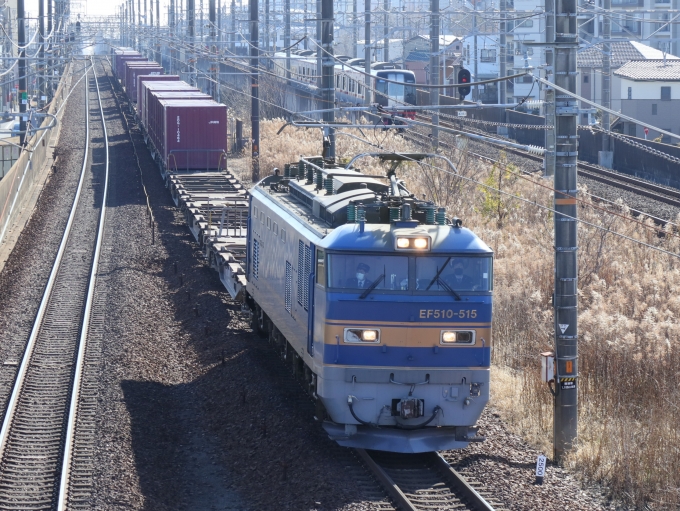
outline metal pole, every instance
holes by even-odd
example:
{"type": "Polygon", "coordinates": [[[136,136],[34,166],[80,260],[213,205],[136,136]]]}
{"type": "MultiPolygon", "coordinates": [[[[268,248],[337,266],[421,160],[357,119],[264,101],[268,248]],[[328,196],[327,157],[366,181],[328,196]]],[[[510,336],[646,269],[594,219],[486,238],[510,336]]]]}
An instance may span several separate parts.
{"type": "MultiPolygon", "coordinates": [[[[221,0],[218,0],[217,9],[217,40],[219,44],[222,40],[222,9],[221,0]]],[[[219,46],[220,50],[222,50],[222,48],[221,43],[219,46]]],[[[221,51],[219,52],[222,53],[221,51]]]]}
{"type": "MultiPolygon", "coordinates": [[[[473,25],[473,44],[474,62],[474,81],[475,83],[479,81],[478,72],[478,56],[477,19],[477,2],[474,2],[473,25]]],[[[475,84],[473,97],[475,101],[479,101],[479,93],[478,86],[475,84]]]]}
{"type": "Polygon", "coordinates": [[[231,33],[232,31],[231,38],[231,52],[234,53],[236,52],[236,36],[237,38],[236,31],[236,5],[235,0],[232,0],[231,5],[231,33]]]}
{"type": "Polygon", "coordinates": [[[40,107],[44,104],[42,98],[45,94],[45,63],[44,58],[45,54],[44,47],[45,23],[44,0],[38,0],[39,8],[39,28],[38,41],[39,47],[38,64],[39,68],[38,79],[38,104],[40,107]]]}
{"type": "Polygon", "coordinates": [[[316,40],[317,46],[315,47],[317,58],[317,86],[320,90],[322,86],[322,52],[319,47],[321,44],[321,40],[322,24],[321,20],[322,14],[322,0],[316,0],[316,17],[317,21],[316,34],[316,40]]]}
{"type": "Polygon", "coordinates": [[[270,51],[270,27],[269,23],[270,13],[270,0],[265,0],[265,8],[264,19],[265,23],[264,36],[264,45],[265,51],[270,51]]]}
{"type": "Polygon", "coordinates": [[[384,17],[384,40],[383,61],[389,62],[389,0],[384,0],[384,12],[385,10],[384,17]]]}
{"type": "Polygon", "coordinates": [[[132,37],[131,40],[131,47],[134,48],[136,47],[136,38],[135,21],[135,17],[134,0],[130,0],[130,24],[132,37]]]}
{"type": "Polygon", "coordinates": [[[284,33],[284,46],[286,49],[286,79],[290,80],[291,76],[290,72],[291,66],[291,49],[289,48],[291,44],[291,27],[290,4],[290,0],[285,0],[284,9],[285,12],[284,17],[285,24],[284,33]]]}
{"type": "Polygon", "coordinates": [[[194,0],[187,0],[186,3],[187,29],[187,33],[189,40],[189,53],[188,57],[185,57],[189,64],[188,68],[189,78],[189,83],[195,86],[194,74],[191,69],[193,55],[194,53],[195,27],[195,13],[194,0]]]}
{"type": "Polygon", "coordinates": [[[138,33],[137,44],[137,50],[141,53],[143,38],[140,32],[142,23],[141,0],[137,0],[137,28],[136,32],[138,33]]]}
{"type": "MultiPolygon", "coordinates": [[[[577,396],[578,378],[578,329],[577,286],[578,267],[577,254],[577,206],[576,202],[577,188],[577,140],[578,101],[568,96],[555,94],[556,114],[556,162],[554,182],[555,275],[554,320],[556,365],[555,370],[556,394],[554,404],[554,455],[557,462],[561,462],[569,450],[574,447],[577,436],[578,404],[577,396]]],[[[576,94],[578,33],[577,20],[578,7],[577,0],[560,0],[555,3],[555,36],[554,63],[555,69],[554,84],[576,94]]]]}
{"type": "Polygon", "coordinates": [[[371,90],[370,65],[371,57],[370,53],[371,37],[371,0],[365,0],[365,36],[364,41],[365,45],[364,49],[365,67],[364,65],[365,75],[365,102],[368,106],[371,102],[371,90]]]}
{"type": "MultiPolygon", "coordinates": [[[[545,108],[546,126],[551,126],[545,130],[545,145],[546,151],[544,157],[545,176],[552,178],[555,174],[555,91],[552,87],[545,88],[545,108]]],[[[546,42],[553,43],[555,39],[555,0],[545,0],[546,22],[546,42]]],[[[554,47],[548,45],[545,50],[545,78],[554,82],[554,47]]]]}
{"type": "MultiPolygon", "coordinates": [[[[439,33],[440,13],[439,0],[431,0],[430,6],[431,10],[430,43],[431,43],[430,70],[430,85],[439,85],[439,68],[440,64],[439,47],[439,33]]],[[[439,118],[436,108],[432,116],[432,146],[436,148],[438,145],[438,130],[439,118]]],[[[439,96],[440,92],[438,88],[432,88],[430,91],[430,104],[434,106],[439,105],[439,96]]]]}
{"type": "Polygon", "coordinates": [[[19,59],[18,69],[19,79],[19,87],[18,91],[19,95],[20,127],[20,145],[24,145],[25,140],[26,120],[25,115],[27,104],[26,65],[26,52],[25,48],[26,42],[25,37],[24,0],[17,0],[17,17],[18,33],[19,59]]]}
{"type": "MultiPolygon", "coordinates": [[[[53,26],[53,0],[47,0],[47,34],[52,34],[53,26]]],[[[50,100],[52,96],[52,80],[51,77],[48,81],[47,91],[48,100],[50,100]]],[[[48,59],[48,70],[49,76],[53,75],[52,67],[53,63],[51,59],[48,59]]],[[[50,50],[52,49],[53,45],[52,46],[53,36],[48,42],[47,49],[50,50]]],[[[51,55],[51,51],[47,52],[51,55]]]]}
{"type": "MultiPolygon", "coordinates": [[[[215,0],[209,0],[209,19],[210,27],[209,34],[211,46],[211,53],[216,53],[216,48],[215,42],[216,36],[216,9],[215,0]]],[[[216,60],[210,59],[211,73],[212,80],[209,83],[212,97],[217,100],[217,88],[218,90],[217,81],[218,77],[217,70],[217,66],[220,64],[216,60]]]]}
{"type": "Polygon", "coordinates": [[[251,145],[252,167],[252,182],[256,184],[260,180],[259,157],[260,134],[259,119],[259,47],[258,20],[258,0],[249,0],[250,12],[250,35],[251,43],[250,47],[251,65],[251,119],[252,141],[251,145]]]}
{"type": "MultiPolygon", "coordinates": [[[[603,63],[601,88],[602,104],[605,108],[611,108],[611,45],[610,41],[611,37],[611,17],[606,14],[603,18],[603,63]]],[[[608,133],[611,127],[610,114],[606,111],[602,111],[602,127],[604,131],[602,138],[602,151],[608,153],[611,151],[610,138],[608,133]]],[[[603,0],[603,7],[605,14],[611,13],[611,0],[603,0]]],[[[610,163],[606,157],[600,159],[600,164],[610,163]]]]}
{"type": "MultiPolygon", "coordinates": [[[[332,57],[333,53],[333,27],[334,23],[333,0],[322,0],[321,19],[322,17],[322,45],[323,51],[322,86],[322,109],[329,109],[329,111],[323,113],[323,119],[325,123],[332,124],[335,120],[335,114],[333,110],[335,103],[335,85],[334,70],[335,62],[332,57]]],[[[324,155],[327,158],[335,160],[335,130],[331,127],[326,127],[325,132],[328,137],[328,149],[324,155]]]]}
{"type": "MultiPolygon", "coordinates": [[[[500,34],[499,49],[499,68],[501,77],[507,76],[507,24],[506,20],[507,16],[507,0],[500,0],[500,23],[499,30],[500,34]]],[[[498,82],[499,104],[507,104],[506,89],[506,82],[503,81],[498,82]]],[[[505,110],[502,110],[502,122],[505,122],[505,110]]],[[[475,81],[477,81],[478,77],[475,77],[475,81]]]]}
{"type": "Polygon", "coordinates": [[[357,58],[358,56],[357,44],[358,38],[358,23],[357,4],[357,0],[353,0],[353,21],[352,26],[353,36],[352,40],[353,42],[352,47],[353,49],[352,54],[353,58],[357,58]]]}

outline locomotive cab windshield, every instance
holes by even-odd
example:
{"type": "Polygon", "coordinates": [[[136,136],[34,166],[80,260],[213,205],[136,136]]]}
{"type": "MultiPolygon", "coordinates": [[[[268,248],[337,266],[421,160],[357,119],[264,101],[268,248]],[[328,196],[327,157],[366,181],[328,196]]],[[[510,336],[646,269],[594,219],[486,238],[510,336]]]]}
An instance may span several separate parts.
{"type": "Polygon", "coordinates": [[[474,257],[459,255],[420,255],[416,256],[388,255],[369,255],[365,253],[349,254],[330,253],[328,258],[326,283],[328,287],[343,290],[365,289],[373,285],[374,291],[401,294],[448,294],[450,289],[459,292],[488,292],[492,290],[492,257],[474,257]]]}

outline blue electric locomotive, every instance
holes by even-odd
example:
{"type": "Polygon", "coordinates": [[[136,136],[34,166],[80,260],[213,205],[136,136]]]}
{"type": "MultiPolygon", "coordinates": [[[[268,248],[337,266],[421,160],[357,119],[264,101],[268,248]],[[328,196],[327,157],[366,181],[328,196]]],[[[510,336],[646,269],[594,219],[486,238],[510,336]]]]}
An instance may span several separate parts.
{"type": "MultiPolygon", "coordinates": [[[[461,448],[480,439],[475,424],[488,400],[491,341],[493,251],[457,219],[445,219],[444,209],[410,195],[392,171],[385,178],[369,176],[318,157],[302,159],[298,164],[287,165],[284,174],[267,177],[251,190],[246,297],[254,312],[254,326],[264,332],[305,380],[318,405],[317,415],[330,437],[345,446],[400,452],[417,452],[461,448]]],[[[384,159],[420,159],[426,155],[380,156],[384,159]]]]}

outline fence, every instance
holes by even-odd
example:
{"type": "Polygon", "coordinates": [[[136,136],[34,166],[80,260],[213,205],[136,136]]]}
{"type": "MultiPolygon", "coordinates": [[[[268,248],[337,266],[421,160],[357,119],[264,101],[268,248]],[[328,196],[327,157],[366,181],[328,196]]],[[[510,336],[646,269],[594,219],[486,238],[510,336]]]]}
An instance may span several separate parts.
{"type": "MultiPolygon", "coordinates": [[[[44,176],[47,171],[44,166],[48,156],[48,149],[55,139],[57,129],[40,130],[31,137],[26,139],[26,146],[28,150],[24,150],[15,163],[0,182],[0,244],[4,242],[6,234],[10,226],[15,221],[25,202],[31,195],[36,185],[42,182],[44,176]]],[[[61,78],[59,86],[49,108],[48,113],[55,115],[62,106],[69,93],[71,77],[70,72],[71,66],[67,65],[61,78]]],[[[50,123],[54,122],[53,118],[46,117],[41,127],[47,127],[50,123]]]]}

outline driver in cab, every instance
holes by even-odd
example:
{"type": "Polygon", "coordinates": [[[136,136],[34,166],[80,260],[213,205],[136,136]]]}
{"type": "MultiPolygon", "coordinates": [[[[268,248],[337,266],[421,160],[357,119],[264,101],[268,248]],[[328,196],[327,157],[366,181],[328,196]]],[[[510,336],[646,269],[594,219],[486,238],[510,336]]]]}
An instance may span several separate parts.
{"type": "Polygon", "coordinates": [[[373,281],[367,278],[366,276],[369,272],[370,268],[367,264],[363,263],[358,263],[356,270],[355,278],[349,278],[346,283],[346,287],[351,288],[355,288],[364,289],[370,287],[373,281]]]}

